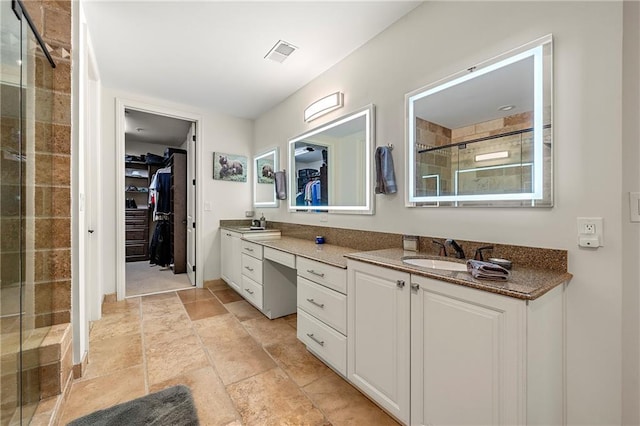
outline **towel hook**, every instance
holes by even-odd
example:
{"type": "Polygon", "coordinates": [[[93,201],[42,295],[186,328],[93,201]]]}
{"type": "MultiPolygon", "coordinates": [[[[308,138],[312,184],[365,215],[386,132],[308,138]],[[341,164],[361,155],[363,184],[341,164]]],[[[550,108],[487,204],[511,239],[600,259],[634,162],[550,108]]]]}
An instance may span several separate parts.
{"type": "Polygon", "coordinates": [[[388,143],[387,145],[389,149],[389,150],[393,150],[393,148],[394,148],[392,143],[388,143]]]}

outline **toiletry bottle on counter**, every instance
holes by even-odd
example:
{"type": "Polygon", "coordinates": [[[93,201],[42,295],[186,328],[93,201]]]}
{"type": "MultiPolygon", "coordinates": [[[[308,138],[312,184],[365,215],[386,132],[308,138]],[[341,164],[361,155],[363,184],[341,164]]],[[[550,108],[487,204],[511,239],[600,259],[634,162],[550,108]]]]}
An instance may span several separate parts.
{"type": "Polygon", "coordinates": [[[260,220],[260,227],[266,229],[266,220],[264,216],[264,214],[262,214],[259,220],[260,220]]]}

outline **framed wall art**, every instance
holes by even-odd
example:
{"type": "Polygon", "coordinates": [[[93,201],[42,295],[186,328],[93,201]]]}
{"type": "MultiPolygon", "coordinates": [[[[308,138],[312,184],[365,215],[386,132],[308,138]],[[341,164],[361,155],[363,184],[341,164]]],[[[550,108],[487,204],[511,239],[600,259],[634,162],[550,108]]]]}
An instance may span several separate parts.
{"type": "Polygon", "coordinates": [[[214,152],[213,163],[213,179],[237,182],[247,182],[247,158],[246,156],[214,152]]]}

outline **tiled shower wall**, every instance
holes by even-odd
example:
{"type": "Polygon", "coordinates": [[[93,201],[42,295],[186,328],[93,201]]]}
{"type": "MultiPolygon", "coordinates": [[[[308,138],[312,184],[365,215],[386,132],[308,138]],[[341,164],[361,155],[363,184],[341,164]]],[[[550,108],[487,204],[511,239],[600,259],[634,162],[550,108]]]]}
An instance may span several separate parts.
{"type": "Polygon", "coordinates": [[[50,67],[44,58],[38,57],[36,64],[36,116],[48,108],[50,112],[44,112],[42,121],[35,122],[35,160],[34,217],[35,226],[34,251],[28,254],[27,265],[33,265],[34,271],[33,275],[35,296],[34,325],[38,327],[71,322],[71,12],[71,0],[30,1],[26,0],[24,4],[56,63],[56,68],[51,72],[43,72],[43,67],[50,67]]]}
{"type": "MultiPolygon", "coordinates": [[[[422,176],[438,175],[440,179],[440,189],[442,194],[451,194],[455,170],[473,170],[479,167],[499,166],[507,163],[532,162],[532,133],[521,134],[470,144],[462,148],[453,147],[416,155],[416,169],[421,179],[416,181],[416,189],[425,191],[423,195],[435,195],[435,179],[423,179],[422,176]],[[477,163],[474,155],[507,150],[510,156],[507,160],[499,159],[477,163]]],[[[422,119],[416,118],[417,135],[416,150],[454,144],[531,128],[533,125],[532,112],[526,112],[454,129],[449,129],[422,119]]],[[[512,167],[503,169],[481,170],[458,174],[458,194],[470,194],[530,191],[531,171],[529,167],[512,167]]]]}

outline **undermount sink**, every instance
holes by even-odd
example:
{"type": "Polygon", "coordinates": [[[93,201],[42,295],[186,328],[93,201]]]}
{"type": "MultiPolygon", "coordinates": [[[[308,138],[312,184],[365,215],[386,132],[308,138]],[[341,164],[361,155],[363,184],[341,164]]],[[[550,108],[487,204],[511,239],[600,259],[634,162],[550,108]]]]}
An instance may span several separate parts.
{"type": "Polygon", "coordinates": [[[258,227],[252,226],[250,227],[238,227],[237,229],[241,231],[251,231],[264,230],[266,229],[262,227],[258,227]]]}
{"type": "Polygon", "coordinates": [[[423,258],[419,257],[408,256],[402,258],[402,262],[415,266],[431,269],[441,270],[456,271],[467,271],[466,263],[462,263],[450,261],[434,259],[423,258]]]}

